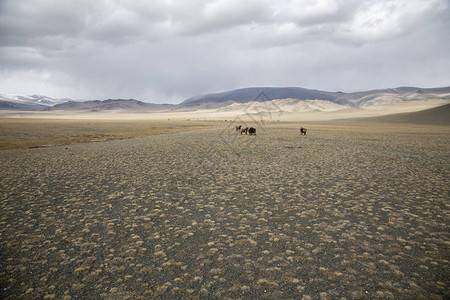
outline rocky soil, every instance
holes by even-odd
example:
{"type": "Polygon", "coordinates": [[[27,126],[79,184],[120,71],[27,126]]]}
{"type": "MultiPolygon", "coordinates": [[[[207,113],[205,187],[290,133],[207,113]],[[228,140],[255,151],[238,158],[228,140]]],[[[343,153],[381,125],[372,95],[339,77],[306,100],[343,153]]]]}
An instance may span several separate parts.
{"type": "Polygon", "coordinates": [[[0,152],[0,296],[5,299],[129,299],[218,298],[241,299],[257,298],[284,299],[449,299],[450,258],[449,187],[450,141],[448,128],[425,127],[418,130],[357,126],[309,127],[308,136],[301,136],[296,125],[258,127],[256,136],[236,135],[230,125],[181,133],[107,142],[0,152]]]}

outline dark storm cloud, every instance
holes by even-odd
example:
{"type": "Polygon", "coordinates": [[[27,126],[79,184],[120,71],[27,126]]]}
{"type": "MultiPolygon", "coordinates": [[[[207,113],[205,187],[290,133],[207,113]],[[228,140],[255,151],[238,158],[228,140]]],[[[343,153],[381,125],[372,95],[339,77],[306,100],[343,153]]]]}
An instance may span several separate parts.
{"type": "Polygon", "coordinates": [[[177,102],[192,95],[248,86],[300,86],[328,90],[355,90],[406,85],[437,86],[448,85],[450,76],[450,43],[447,36],[450,31],[450,13],[449,2],[445,0],[416,1],[398,0],[387,1],[327,0],[256,1],[220,0],[212,1],[110,0],[100,1],[82,0],[76,1],[54,0],[2,0],[0,4],[0,93],[46,94],[55,97],[92,98],[131,97],[152,102],[177,102]]]}

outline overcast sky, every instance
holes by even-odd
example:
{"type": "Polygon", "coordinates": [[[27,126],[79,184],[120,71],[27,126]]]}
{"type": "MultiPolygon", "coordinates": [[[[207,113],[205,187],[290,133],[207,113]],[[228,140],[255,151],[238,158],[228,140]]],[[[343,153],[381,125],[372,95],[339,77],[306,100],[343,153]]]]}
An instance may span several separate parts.
{"type": "Polygon", "coordinates": [[[190,96],[252,86],[295,86],[323,90],[345,92],[402,86],[437,87],[450,86],[450,0],[284,0],[280,1],[260,0],[215,0],[211,1],[193,0],[0,0],[0,93],[41,94],[56,98],[65,97],[76,99],[132,98],[155,103],[178,103],[190,96]]]}

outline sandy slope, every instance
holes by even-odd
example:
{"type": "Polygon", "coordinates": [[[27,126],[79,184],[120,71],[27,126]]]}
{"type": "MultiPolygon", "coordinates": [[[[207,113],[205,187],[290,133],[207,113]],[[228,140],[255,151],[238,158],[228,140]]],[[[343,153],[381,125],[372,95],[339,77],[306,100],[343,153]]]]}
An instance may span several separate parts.
{"type": "Polygon", "coordinates": [[[218,112],[230,112],[234,111],[239,112],[255,113],[264,112],[269,112],[276,113],[280,111],[285,112],[305,112],[314,110],[327,111],[332,111],[344,109],[347,107],[345,106],[334,103],[330,101],[322,100],[310,100],[288,99],[276,99],[271,101],[265,102],[258,102],[252,101],[245,103],[235,103],[225,107],[217,109],[218,112]]]}
{"type": "Polygon", "coordinates": [[[390,122],[416,123],[423,124],[435,124],[450,125],[450,104],[446,104],[441,106],[419,111],[381,116],[370,118],[364,118],[365,121],[390,122]]]}
{"type": "Polygon", "coordinates": [[[295,113],[283,113],[279,115],[279,119],[290,121],[310,121],[333,120],[343,119],[364,118],[382,116],[394,114],[415,112],[429,109],[444,105],[450,102],[447,100],[436,99],[438,100],[425,100],[406,102],[400,102],[396,103],[358,108],[353,108],[328,112],[317,112],[295,113]]]}

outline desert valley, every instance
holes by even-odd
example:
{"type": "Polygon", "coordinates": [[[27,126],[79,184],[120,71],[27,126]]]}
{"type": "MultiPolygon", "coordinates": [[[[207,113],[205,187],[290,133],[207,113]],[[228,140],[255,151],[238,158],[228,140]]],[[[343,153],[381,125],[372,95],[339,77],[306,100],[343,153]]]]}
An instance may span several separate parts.
{"type": "Polygon", "coordinates": [[[293,299],[448,299],[450,295],[449,177],[450,157],[450,87],[436,89],[402,88],[353,93],[327,92],[297,88],[251,88],[192,97],[179,104],[153,104],[131,99],[80,101],[34,96],[2,95],[0,99],[0,177],[1,239],[0,294],[3,299],[293,299]],[[234,128],[239,126],[256,128],[256,135],[243,134],[234,128]],[[300,127],[308,128],[306,135],[301,135],[300,127]]]}

